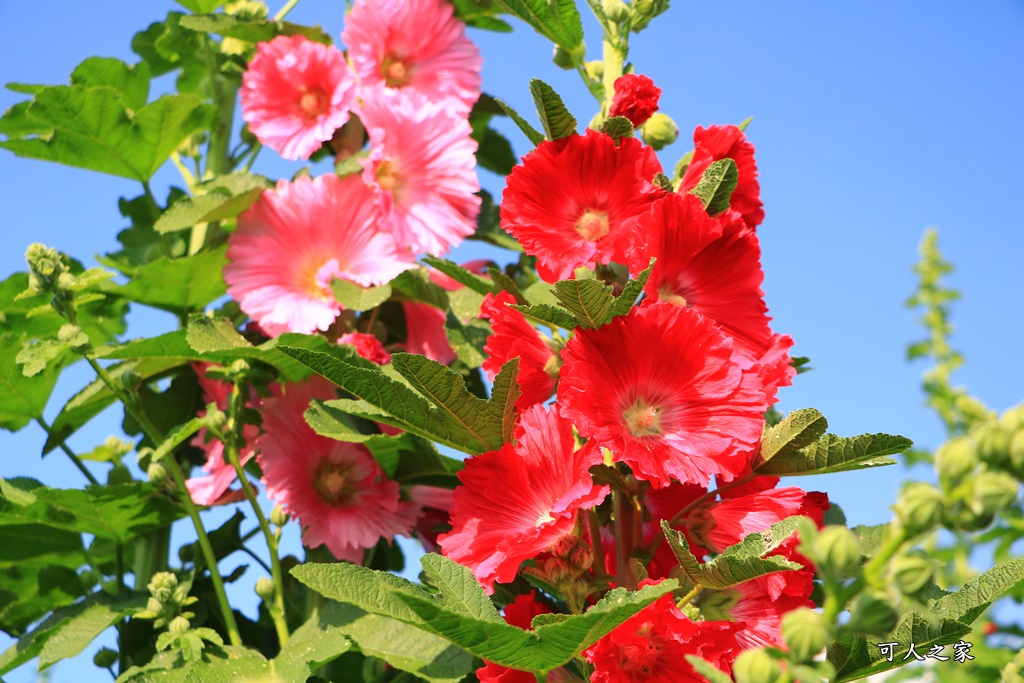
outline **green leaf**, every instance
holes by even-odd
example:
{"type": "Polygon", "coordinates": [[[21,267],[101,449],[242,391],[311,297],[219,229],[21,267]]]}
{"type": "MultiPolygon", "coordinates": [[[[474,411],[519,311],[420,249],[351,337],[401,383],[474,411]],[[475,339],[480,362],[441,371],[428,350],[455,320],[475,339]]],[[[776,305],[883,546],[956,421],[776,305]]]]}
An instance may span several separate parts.
{"type": "Polygon", "coordinates": [[[791,413],[779,423],[767,429],[761,441],[760,450],[755,463],[762,463],[768,462],[777,455],[790,453],[810,445],[820,438],[827,429],[827,421],[821,413],[814,408],[797,410],[791,413]]]}
{"type": "Polygon", "coordinates": [[[338,627],[346,622],[335,605],[325,604],[302,626],[296,630],[272,662],[273,672],[284,681],[304,681],[317,669],[335,659],[350,649],[352,644],[338,627]]]}
{"type": "Polygon", "coordinates": [[[612,287],[596,279],[586,279],[584,280],[565,280],[555,283],[554,293],[558,299],[574,316],[581,326],[590,329],[595,329],[600,327],[612,318],[611,308],[614,300],[612,287]]]}
{"type": "Polygon", "coordinates": [[[196,96],[188,94],[168,95],[131,113],[124,104],[118,91],[113,87],[55,86],[39,91],[26,111],[38,124],[52,126],[52,135],[42,135],[0,141],[0,145],[19,156],[47,160],[146,182],[168,158],[191,134],[210,126],[215,111],[196,96]]]}
{"type": "Polygon", "coordinates": [[[545,140],[545,136],[532,127],[524,118],[509,105],[497,98],[494,98],[495,101],[520,129],[535,146],[545,140]]]}
{"type": "Polygon", "coordinates": [[[481,167],[502,176],[509,174],[518,161],[509,141],[500,133],[489,127],[484,127],[480,133],[474,136],[478,143],[478,148],[476,152],[477,163],[481,167]]]}
{"type": "Polygon", "coordinates": [[[937,616],[970,624],[997,598],[1024,579],[1024,559],[1015,559],[1000,564],[982,574],[966,582],[958,591],[944,595],[930,606],[930,612],[937,616]]]}
{"type": "Polygon", "coordinates": [[[561,98],[550,85],[536,78],[530,80],[530,90],[541,122],[548,139],[555,140],[574,134],[577,126],[577,121],[568,110],[561,98]]]}
{"type": "Polygon", "coordinates": [[[227,0],[174,0],[195,14],[207,14],[212,12],[227,2],[227,0]]]}
{"type": "Polygon", "coordinates": [[[816,442],[798,450],[781,453],[757,468],[758,475],[785,476],[819,474],[846,471],[895,464],[894,460],[885,456],[902,452],[912,446],[912,441],[904,437],[885,434],[866,434],[845,439],[832,434],[827,434],[816,442]]]}
{"type": "Polygon", "coordinates": [[[449,310],[449,293],[431,280],[426,268],[416,268],[402,273],[390,283],[396,299],[424,303],[444,311],[449,310]]]}
{"type": "Polygon", "coordinates": [[[580,15],[574,0],[495,0],[495,4],[501,7],[507,12],[518,17],[530,25],[539,33],[566,50],[571,52],[583,45],[583,30],[580,15]]]}
{"type": "Polygon", "coordinates": [[[495,293],[499,291],[494,282],[473,273],[449,260],[431,256],[425,256],[422,261],[476,292],[483,295],[490,293],[495,293]]]}
{"type": "Polygon", "coordinates": [[[512,32],[512,27],[495,15],[500,14],[500,9],[487,0],[453,0],[456,16],[467,25],[484,30],[489,30],[497,32],[512,32]]]}
{"type": "Polygon", "coordinates": [[[9,334],[0,334],[0,428],[16,432],[33,419],[41,418],[60,371],[60,367],[52,366],[39,373],[27,378],[23,373],[23,369],[17,360],[22,343],[21,337],[9,334]]]}
{"type": "Polygon", "coordinates": [[[671,527],[666,519],[661,522],[663,532],[684,573],[691,582],[709,588],[727,588],[766,574],[800,568],[803,566],[779,556],[762,557],[776,548],[795,531],[798,517],[791,517],[773,525],[765,532],[750,534],[739,543],[730,547],[708,562],[702,563],[694,556],[684,535],[671,527]]]}
{"type": "Polygon", "coordinates": [[[218,177],[197,187],[195,196],[184,196],[169,206],[167,210],[158,218],[154,226],[156,232],[164,234],[188,229],[198,224],[235,218],[257,201],[268,186],[266,178],[246,173],[237,173],[218,177]]]}
{"type": "Polygon", "coordinates": [[[738,183],[738,171],[735,161],[727,158],[712,162],[704,172],[700,180],[690,193],[695,195],[701,200],[709,215],[714,216],[729,208],[730,198],[738,183]]]}
{"type": "Polygon", "coordinates": [[[185,514],[155,487],[142,481],[100,487],[92,487],[85,490],[69,489],[34,488],[31,492],[37,499],[30,505],[19,505],[6,496],[0,498],[0,526],[34,524],[76,532],[85,533],[119,542],[124,542],[153,530],[166,527],[185,514]]]}
{"type": "Polygon", "coordinates": [[[302,35],[312,41],[328,45],[334,44],[331,38],[320,26],[304,26],[282,21],[248,19],[237,16],[219,13],[180,17],[180,26],[193,31],[216,34],[253,43],[267,42],[280,35],[302,35]]]}
{"type": "Polygon", "coordinates": [[[78,655],[101,633],[122,618],[144,608],[147,598],[113,599],[101,593],[75,605],[58,610],[27,635],[0,655],[0,676],[36,657],[39,658],[39,672],[59,661],[78,655]]]}
{"type": "Polygon", "coordinates": [[[462,323],[455,314],[449,311],[445,323],[445,332],[450,343],[458,358],[464,362],[470,368],[479,368],[487,357],[484,347],[491,330],[487,322],[477,319],[470,319],[467,323],[462,323]]]}
{"type": "MultiPolygon", "coordinates": [[[[181,650],[158,653],[147,664],[130,668],[117,679],[117,683],[237,683],[241,681],[252,681],[275,680],[275,665],[257,651],[242,647],[226,646],[206,646],[202,652],[202,657],[191,661],[185,659],[181,650]]],[[[286,670],[295,671],[288,661],[286,670]]],[[[305,681],[300,672],[300,677],[292,680],[305,681]]]]}
{"type": "Polygon", "coordinates": [[[732,683],[732,678],[706,660],[698,656],[692,655],[686,655],[687,660],[695,670],[699,674],[705,677],[711,683],[732,683]]]}
{"type": "Polygon", "coordinates": [[[599,131],[617,140],[628,137],[632,137],[634,133],[634,128],[630,120],[623,116],[614,116],[606,119],[601,125],[599,131]]]}
{"type": "Polygon", "coordinates": [[[147,104],[151,77],[150,69],[145,62],[131,66],[117,59],[110,58],[90,57],[77,66],[71,75],[71,84],[82,86],[111,86],[119,92],[124,103],[130,110],[139,110],[147,104]]]}
{"type": "Polygon", "coordinates": [[[130,282],[112,292],[117,295],[136,302],[177,313],[181,313],[198,310],[226,293],[227,289],[221,272],[227,263],[226,253],[227,245],[212,249],[201,251],[193,255],[177,259],[160,259],[140,267],[134,273],[130,282]]]}
{"type": "Polygon", "coordinates": [[[637,278],[628,280],[621,293],[615,300],[611,307],[610,312],[613,317],[615,317],[628,314],[634,306],[652,272],[655,265],[656,259],[652,257],[649,266],[637,276],[637,278]]]}
{"type": "Polygon", "coordinates": [[[517,240],[500,227],[500,209],[495,203],[490,193],[482,189],[478,194],[481,196],[481,206],[477,221],[477,231],[467,239],[485,242],[494,246],[523,254],[522,247],[517,240]]]}
{"type": "MultiPolygon", "coordinates": [[[[65,352],[72,348],[72,343],[68,341],[62,341],[50,339],[32,340],[26,343],[16,357],[16,362],[23,366],[23,373],[25,377],[32,377],[38,374],[65,352]]],[[[88,338],[83,333],[79,332],[74,339],[78,343],[87,342],[88,338]]]]}
{"type": "Polygon", "coordinates": [[[502,618],[485,592],[468,568],[435,554],[427,554],[422,559],[423,572],[440,592],[440,602],[446,607],[454,611],[469,615],[478,619],[498,623],[504,623],[502,618]]]}
{"type": "Polygon", "coordinates": [[[374,287],[364,287],[348,280],[336,278],[331,281],[331,289],[337,301],[347,309],[355,311],[365,311],[375,308],[389,299],[392,293],[391,285],[385,284],[374,287]]]}
{"type": "Polygon", "coordinates": [[[575,318],[563,308],[546,304],[537,304],[532,306],[510,305],[510,307],[521,312],[525,316],[530,319],[548,326],[552,328],[559,328],[572,331],[578,324],[575,318]]]}

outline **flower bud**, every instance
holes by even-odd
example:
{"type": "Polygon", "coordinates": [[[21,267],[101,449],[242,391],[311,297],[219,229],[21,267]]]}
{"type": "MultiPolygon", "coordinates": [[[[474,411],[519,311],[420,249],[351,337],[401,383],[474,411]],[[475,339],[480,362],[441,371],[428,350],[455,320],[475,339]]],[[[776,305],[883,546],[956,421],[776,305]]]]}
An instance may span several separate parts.
{"type": "Polygon", "coordinates": [[[991,525],[994,520],[994,513],[977,513],[973,511],[968,507],[958,506],[960,508],[951,517],[947,522],[947,526],[966,531],[978,531],[986,528],[991,525]]]}
{"type": "Polygon", "coordinates": [[[781,668],[777,660],[762,648],[742,651],[733,664],[733,675],[736,683],[775,683],[781,675],[781,668]]]}
{"type": "Polygon", "coordinates": [[[122,388],[132,393],[138,390],[142,383],[142,378],[137,372],[130,368],[123,371],[118,378],[122,388]]]}
{"type": "Polygon", "coordinates": [[[904,595],[916,596],[921,594],[932,586],[935,576],[935,562],[921,551],[912,551],[894,559],[892,566],[892,577],[895,584],[904,595]]]}
{"type": "Polygon", "coordinates": [[[93,661],[96,666],[102,668],[112,668],[118,661],[118,653],[115,651],[104,647],[97,651],[94,656],[93,661]]]}
{"type": "Polygon", "coordinates": [[[600,60],[595,60],[584,63],[584,68],[588,76],[593,79],[599,81],[603,78],[604,70],[604,63],[600,60]]]}
{"type": "Polygon", "coordinates": [[[189,620],[182,616],[177,616],[172,619],[168,625],[169,632],[176,635],[182,635],[191,629],[189,620]]]}
{"type": "Polygon", "coordinates": [[[864,593],[858,599],[852,611],[851,617],[847,625],[848,628],[857,632],[870,635],[882,635],[892,630],[896,625],[899,619],[899,613],[888,597],[879,593],[864,593]]]}
{"type": "Polygon", "coordinates": [[[162,464],[157,462],[158,463],[151,463],[147,469],[147,476],[154,485],[160,486],[167,482],[169,475],[167,469],[162,464]]]}
{"type": "Polygon", "coordinates": [[[265,601],[270,601],[273,597],[275,593],[275,586],[273,580],[267,577],[260,577],[255,584],[255,591],[258,596],[265,601]]]}
{"type": "Polygon", "coordinates": [[[822,614],[806,607],[801,607],[784,615],[781,624],[781,632],[782,638],[794,659],[798,661],[808,661],[824,649],[827,643],[831,628],[822,614]]]}
{"type": "Polygon", "coordinates": [[[655,4],[653,0],[634,0],[633,6],[633,10],[638,17],[646,19],[652,17],[655,12],[655,4]]]}
{"type": "Polygon", "coordinates": [[[172,572],[156,572],[148,585],[148,589],[151,595],[157,600],[162,603],[170,600],[175,589],[178,585],[177,577],[172,572]]]}
{"type": "Polygon", "coordinates": [[[1020,430],[1024,430],[1024,404],[1007,409],[1001,416],[999,420],[1002,427],[1011,432],[1015,432],[1020,430]]]}
{"type": "Polygon", "coordinates": [[[289,516],[282,505],[277,505],[272,509],[270,516],[270,521],[274,526],[281,527],[285,526],[289,520],[289,516]]]}
{"type": "Polygon", "coordinates": [[[562,47],[555,45],[552,60],[555,65],[564,70],[571,70],[575,66],[572,55],[562,47]]]}
{"type": "Polygon", "coordinates": [[[56,288],[59,292],[64,293],[73,292],[77,284],[77,278],[69,272],[61,272],[56,279],[56,288]]]}
{"type": "Polygon", "coordinates": [[[657,151],[675,142],[679,134],[679,129],[672,119],[668,115],[661,113],[654,113],[640,129],[641,137],[645,143],[657,151]]]}
{"type": "Polygon", "coordinates": [[[1011,440],[1010,449],[1010,464],[1015,474],[1020,478],[1024,475],[1024,428],[1015,432],[1011,440]]]}
{"type": "Polygon", "coordinates": [[[943,508],[942,494],[935,486],[921,482],[914,482],[903,489],[898,500],[892,507],[898,519],[908,534],[914,535],[928,531],[935,527],[941,520],[943,508]]]}
{"type": "Polygon", "coordinates": [[[609,20],[614,23],[621,23],[625,21],[629,18],[630,8],[621,0],[603,0],[602,7],[604,13],[609,20]]]}
{"type": "Polygon", "coordinates": [[[985,471],[976,476],[973,481],[971,499],[968,505],[975,514],[984,516],[997,513],[1005,508],[1017,498],[1019,487],[1019,483],[1014,477],[1002,472],[985,471]]]}
{"type": "Polygon", "coordinates": [[[974,439],[978,456],[981,461],[991,466],[1001,468],[1009,464],[1010,455],[1009,453],[1012,436],[1013,434],[996,422],[991,422],[973,429],[971,434],[974,439]]]}
{"type": "Polygon", "coordinates": [[[834,577],[841,578],[852,576],[861,566],[863,553],[860,541],[856,534],[845,526],[833,525],[824,528],[816,537],[813,544],[813,551],[816,563],[822,571],[834,577]]]}
{"type": "Polygon", "coordinates": [[[935,465],[940,479],[944,484],[952,487],[959,483],[967,475],[974,470],[977,463],[977,459],[972,440],[964,435],[945,443],[936,450],[935,457],[935,465]]]}

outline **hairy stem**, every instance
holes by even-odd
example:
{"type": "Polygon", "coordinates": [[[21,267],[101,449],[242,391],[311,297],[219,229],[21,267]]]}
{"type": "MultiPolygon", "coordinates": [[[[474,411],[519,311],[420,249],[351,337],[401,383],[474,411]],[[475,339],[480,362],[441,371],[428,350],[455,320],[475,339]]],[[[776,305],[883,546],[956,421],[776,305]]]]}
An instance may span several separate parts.
{"type": "MultiPolygon", "coordinates": [[[[92,473],[87,469],[81,460],[66,444],[63,439],[59,439],[58,446],[71,460],[74,464],[92,485],[98,485],[99,483],[92,473]]],[[[35,417],[37,423],[41,426],[50,438],[56,438],[56,435],[52,428],[42,416],[35,417]]]]}

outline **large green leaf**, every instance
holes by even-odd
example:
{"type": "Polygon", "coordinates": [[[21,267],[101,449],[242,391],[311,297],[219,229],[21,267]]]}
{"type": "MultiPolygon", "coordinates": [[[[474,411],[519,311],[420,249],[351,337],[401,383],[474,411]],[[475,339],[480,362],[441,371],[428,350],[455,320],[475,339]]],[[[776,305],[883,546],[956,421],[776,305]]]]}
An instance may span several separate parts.
{"type": "Polygon", "coordinates": [[[866,434],[845,439],[832,434],[826,434],[817,441],[798,450],[780,453],[756,469],[759,475],[786,476],[832,473],[895,464],[894,460],[885,456],[902,452],[912,446],[912,441],[904,437],[885,434],[866,434]]]}
{"type": "Polygon", "coordinates": [[[218,177],[197,187],[195,196],[184,196],[170,206],[157,220],[153,228],[159,233],[167,233],[185,230],[199,223],[205,223],[235,218],[258,200],[268,185],[264,177],[246,173],[237,173],[218,177]]]}
{"type": "Polygon", "coordinates": [[[151,73],[148,65],[144,62],[131,66],[119,60],[111,58],[91,57],[79,64],[71,74],[71,84],[83,86],[111,86],[119,92],[125,105],[132,110],[142,109],[148,101],[151,73]]]}
{"type": "Polygon", "coordinates": [[[59,609],[32,631],[0,655],[0,676],[36,657],[39,657],[39,670],[42,671],[58,661],[78,655],[101,633],[122,618],[144,608],[146,604],[146,598],[111,598],[102,593],[74,605],[59,609]]]}
{"type": "Polygon", "coordinates": [[[455,8],[455,14],[464,23],[472,27],[499,32],[510,32],[514,29],[497,16],[502,11],[489,0],[453,0],[452,4],[455,8]]]}
{"type": "Polygon", "coordinates": [[[177,313],[197,311],[226,293],[226,286],[221,272],[227,263],[226,252],[227,246],[201,251],[193,255],[176,259],[160,259],[135,269],[129,282],[112,293],[136,302],[177,313]]]}
{"type": "Polygon", "coordinates": [[[545,140],[545,136],[534,128],[513,108],[502,100],[495,98],[495,101],[527,137],[533,145],[538,145],[545,140]]]}
{"type": "Polygon", "coordinates": [[[827,429],[827,422],[823,415],[814,408],[797,410],[791,413],[779,423],[767,429],[762,439],[756,462],[760,464],[769,461],[778,455],[792,452],[811,445],[823,435],[827,429]]]}
{"type": "Polygon", "coordinates": [[[580,16],[575,0],[495,0],[495,4],[502,7],[509,13],[518,17],[530,25],[539,33],[566,50],[572,51],[583,44],[583,30],[580,16]]]}
{"type": "MultiPolygon", "coordinates": [[[[259,652],[245,647],[206,645],[201,659],[186,661],[178,650],[159,653],[144,665],[130,668],[117,678],[117,683],[236,683],[240,681],[276,681],[274,665],[259,652]]],[[[284,669],[294,673],[297,669],[289,660],[284,669]]],[[[291,681],[305,681],[309,674],[303,676],[301,670],[298,676],[291,681]]]]}
{"type": "Polygon", "coordinates": [[[791,517],[773,525],[764,532],[750,534],[739,543],[728,548],[708,562],[702,563],[693,555],[684,534],[671,528],[667,520],[661,521],[662,530],[685,575],[695,584],[714,589],[727,588],[770,573],[802,568],[801,565],[779,556],[763,556],[775,549],[795,532],[799,517],[791,517]]]}
{"type": "Polygon", "coordinates": [[[550,85],[538,79],[531,79],[530,84],[530,90],[547,138],[551,140],[556,140],[576,133],[577,122],[565,105],[562,99],[550,85]]]}
{"type": "Polygon", "coordinates": [[[45,487],[31,488],[35,501],[26,505],[13,502],[9,496],[0,496],[0,526],[34,524],[75,532],[88,533],[100,538],[123,542],[168,525],[184,515],[180,508],[159,492],[157,488],[142,481],[84,489],[53,489],[45,487]]]}
{"type": "Polygon", "coordinates": [[[704,205],[709,215],[716,215],[729,208],[730,198],[738,183],[738,172],[736,164],[732,159],[721,159],[710,164],[703,174],[700,181],[690,192],[698,197],[704,205]]]}
{"type": "Polygon", "coordinates": [[[614,299],[612,287],[596,279],[584,279],[580,280],[564,280],[556,283],[554,291],[555,295],[565,308],[571,312],[581,326],[590,329],[595,329],[600,327],[611,319],[611,309],[614,299]]]}
{"type": "Polygon", "coordinates": [[[267,42],[280,35],[301,35],[313,41],[329,45],[333,43],[331,37],[319,26],[305,26],[282,21],[249,19],[238,16],[219,13],[180,17],[180,26],[197,32],[212,33],[254,43],[267,42]]]}
{"type": "Polygon", "coordinates": [[[537,672],[546,672],[568,662],[581,651],[655,600],[679,586],[675,580],[668,580],[633,593],[617,588],[582,615],[545,615],[534,620],[535,631],[526,631],[507,624],[497,615],[479,584],[468,570],[443,557],[426,555],[423,561],[425,570],[433,579],[441,583],[441,595],[433,595],[415,584],[390,574],[347,564],[305,564],[291,571],[298,580],[327,597],[355,605],[365,611],[402,622],[442,637],[482,658],[508,667],[537,672]]]}
{"type": "Polygon", "coordinates": [[[219,7],[227,2],[227,0],[174,0],[195,14],[204,14],[211,13],[219,7]]]}
{"type": "Polygon", "coordinates": [[[336,278],[331,281],[331,289],[336,300],[346,309],[356,311],[365,311],[375,308],[387,300],[392,295],[392,287],[388,284],[372,287],[364,287],[348,280],[336,278]]]}
{"type": "Polygon", "coordinates": [[[499,289],[494,282],[473,273],[449,260],[431,256],[424,256],[423,261],[438,270],[465,286],[483,295],[490,293],[497,293],[499,289]]]}
{"type": "Polygon", "coordinates": [[[17,362],[17,357],[22,346],[23,338],[17,335],[4,333],[0,335],[0,428],[12,431],[20,430],[30,421],[41,417],[54,387],[60,371],[59,367],[51,365],[41,372],[30,377],[24,376],[22,365],[17,362]]]}
{"type": "Polygon", "coordinates": [[[51,134],[0,141],[0,145],[19,156],[48,160],[146,182],[177,148],[192,134],[209,127],[215,111],[198,97],[188,94],[169,95],[134,111],[127,107],[117,89],[109,86],[73,86],[48,87],[36,94],[26,112],[38,124],[51,127],[51,134]]]}

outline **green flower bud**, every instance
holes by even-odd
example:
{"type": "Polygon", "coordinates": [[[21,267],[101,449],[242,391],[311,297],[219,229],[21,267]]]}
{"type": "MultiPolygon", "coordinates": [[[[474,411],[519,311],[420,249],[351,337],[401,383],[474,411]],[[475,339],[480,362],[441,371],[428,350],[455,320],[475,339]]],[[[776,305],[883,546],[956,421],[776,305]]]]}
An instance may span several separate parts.
{"type": "Polygon", "coordinates": [[[630,9],[622,0],[603,0],[602,7],[604,13],[609,20],[614,23],[621,23],[629,19],[630,9]]]}
{"type": "Polygon", "coordinates": [[[596,60],[594,61],[587,62],[583,65],[588,76],[593,79],[599,81],[603,78],[604,70],[604,61],[596,60]]]}
{"type": "Polygon", "coordinates": [[[174,590],[178,587],[178,582],[177,578],[173,573],[167,572],[157,572],[152,578],[148,586],[149,593],[161,603],[166,602],[172,598],[174,590]]]}
{"type": "Polygon", "coordinates": [[[94,569],[85,569],[80,575],[80,578],[83,585],[88,589],[95,587],[102,579],[102,575],[94,569]]]}
{"type": "Polygon", "coordinates": [[[56,279],[56,288],[58,292],[65,293],[73,292],[77,284],[77,278],[69,272],[61,272],[56,279]]]}
{"type": "Polygon", "coordinates": [[[572,70],[575,66],[572,55],[563,48],[557,45],[554,48],[553,57],[552,59],[554,64],[560,68],[566,70],[572,70]]]}
{"type": "Polygon", "coordinates": [[[857,600],[847,627],[860,633],[871,635],[881,635],[887,633],[896,626],[899,619],[899,612],[887,596],[879,593],[864,593],[857,600]]]}
{"type": "Polygon", "coordinates": [[[935,454],[935,464],[940,480],[945,485],[952,487],[960,483],[962,479],[975,469],[978,462],[973,444],[970,438],[963,436],[947,442],[938,448],[935,454]]]}
{"type": "Polygon", "coordinates": [[[974,478],[969,506],[976,515],[988,515],[997,513],[1005,508],[1017,498],[1020,483],[1013,477],[1005,473],[987,471],[981,473],[974,478]]]}
{"type": "Polygon", "coordinates": [[[777,660],[762,648],[742,651],[733,664],[733,675],[736,683],[775,683],[781,674],[781,668],[777,660]]]}
{"type": "Polygon", "coordinates": [[[986,528],[991,525],[994,520],[994,513],[977,513],[973,511],[969,507],[959,506],[959,508],[946,523],[954,528],[966,531],[978,531],[986,528]]]}
{"type": "Polygon", "coordinates": [[[892,507],[899,521],[911,536],[931,530],[941,521],[943,509],[942,493],[934,486],[920,482],[914,482],[903,489],[898,500],[892,507]]]}
{"type": "Polygon", "coordinates": [[[183,564],[193,562],[195,555],[195,550],[194,545],[190,544],[179,546],[178,555],[179,559],[183,564]]]}
{"type": "Polygon", "coordinates": [[[62,342],[75,342],[79,336],[83,334],[82,329],[77,325],[68,323],[62,326],[58,332],[58,340],[62,342]]]}
{"type": "Polygon", "coordinates": [[[792,611],[783,616],[781,626],[781,635],[793,658],[798,661],[808,661],[824,649],[829,638],[831,627],[822,614],[809,608],[803,607],[792,611]]]}
{"type": "Polygon", "coordinates": [[[861,565],[863,557],[863,552],[860,541],[856,534],[845,526],[833,525],[825,527],[817,536],[812,547],[816,563],[822,571],[836,578],[843,578],[851,576],[857,572],[861,565]]]}
{"type": "Polygon", "coordinates": [[[1011,440],[1010,449],[1010,464],[1015,474],[1020,478],[1024,475],[1024,428],[1015,432],[1011,440]]]}
{"type": "Polygon", "coordinates": [[[980,426],[972,430],[971,434],[975,441],[977,453],[980,460],[991,466],[1001,468],[1009,464],[1012,433],[1005,429],[1000,424],[992,422],[980,426]]]}
{"type": "Polygon", "coordinates": [[[212,403],[207,405],[207,412],[203,419],[210,428],[217,430],[223,429],[227,422],[228,417],[226,413],[218,408],[215,404],[212,403]]]}
{"type": "Polygon", "coordinates": [[[655,2],[652,0],[635,0],[633,4],[633,9],[637,16],[646,19],[655,15],[655,2]]]}
{"type": "Polygon", "coordinates": [[[267,577],[260,577],[255,584],[255,591],[258,596],[265,601],[269,601],[274,597],[275,591],[275,586],[273,580],[267,577]]]}
{"type": "Polygon", "coordinates": [[[132,393],[138,390],[142,383],[142,378],[138,373],[131,369],[127,369],[120,374],[119,379],[122,388],[132,393]]]}
{"type": "Polygon", "coordinates": [[[102,668],[112,668],[118,661],[119,657],[116,651],[104,647],[97,651],[94,656],[93,661],[96,666],[102,668]]]}
{"type": "Polygon", "coordinates": [[[281,527],[285,526],[289,520],[289,516],[283,506],[279,505],[274,507],[270,515],[270,521],[274,526],[281,527]]]}
{"type": "Polygon", "coordinates": [[[675,142],[679,134],[679,129],[670,117],[662,113],[656,112],[641,127],[640,131],[643,141],[657,151],[675,142]]]}
{"type": "Polygon", "coordinates": [[[921,551],[912,551],[896,558],[893,562],[891,571],[893,580],[895,584],[903,594],[911,596],[918,596],[931,587],[934,581],[936,571],[935,562],[921,551]]]}
{"type": "Polygon", "coordinates": [[[169,475],[167,469],[162,464],[157,462],[158,463],[151,463],[147,469],[147,476],[154,485],[160,486],[167,482],[169,475]]]}
{"type": "Polygon", "coordinates": [[[181,635],[190,630],[191,626],[189,620],[182,616],[177,616],[172,619],[168,625],[169,632],[176,635],[181,635]]]}
{"type": "Polygon", "coordinates": [[[1024,429],[1024,404],[1007,409],[1000,418],[1000,423],[1007,431],[1015,432],[1024,429]]]}

